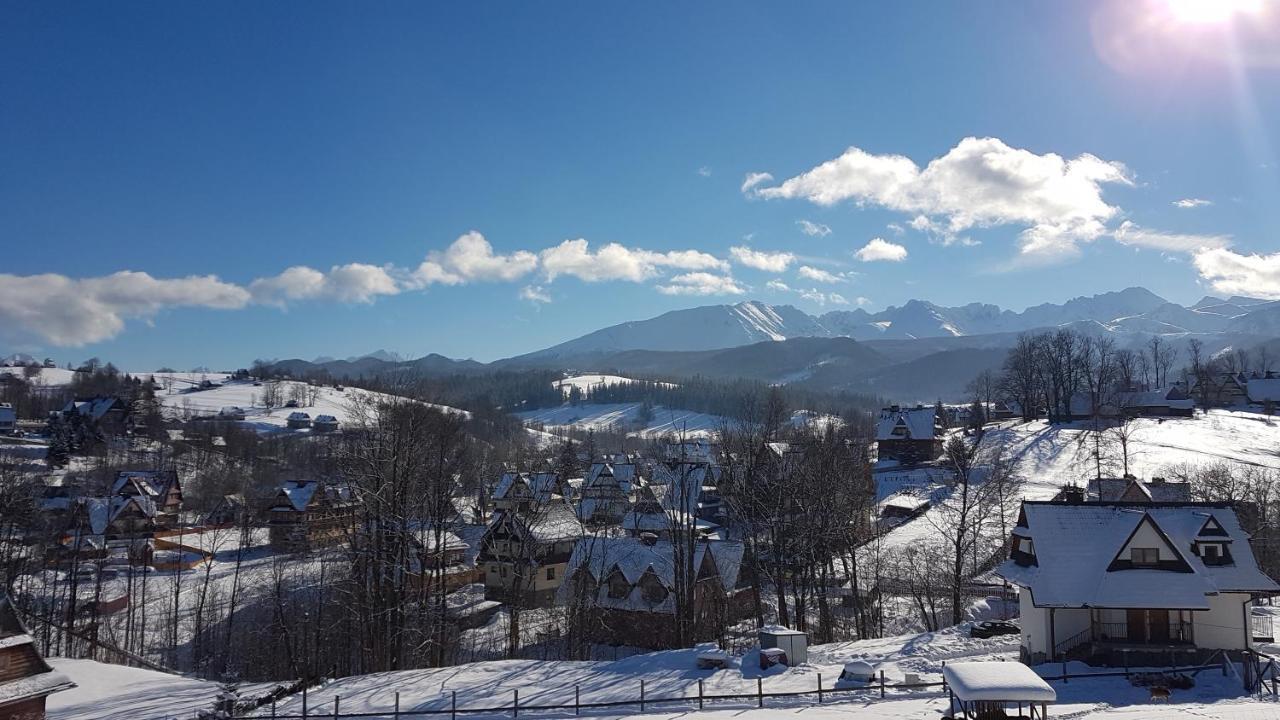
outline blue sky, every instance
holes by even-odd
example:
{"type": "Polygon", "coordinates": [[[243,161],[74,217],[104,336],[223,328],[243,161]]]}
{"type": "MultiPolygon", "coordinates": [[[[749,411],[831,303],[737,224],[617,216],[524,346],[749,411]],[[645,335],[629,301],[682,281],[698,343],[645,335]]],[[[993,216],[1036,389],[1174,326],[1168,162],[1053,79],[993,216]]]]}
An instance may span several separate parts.
{"type": "Polygon", "coordinates": [[[1234,0],[1239,12],[1205,19],[1196,0],[942,3],[897,3],[83,3],[3,3],[0,13],[0,352],[28,351],[68,361],[97,355],[129,368],[245,365],[255,357],[346,356],[379,348],[489,360],[530,351],[615,323],[702,304],[758,299],[818,312],[862,306],[872,311],[916,297],[947,305],[981,301],[1014,308],[1139,285],[1184,304],[1214,290],[1280,297],[1279,59],[1265,53],[1280,41],[1280,9],[1273,0],[1234,0]]]}

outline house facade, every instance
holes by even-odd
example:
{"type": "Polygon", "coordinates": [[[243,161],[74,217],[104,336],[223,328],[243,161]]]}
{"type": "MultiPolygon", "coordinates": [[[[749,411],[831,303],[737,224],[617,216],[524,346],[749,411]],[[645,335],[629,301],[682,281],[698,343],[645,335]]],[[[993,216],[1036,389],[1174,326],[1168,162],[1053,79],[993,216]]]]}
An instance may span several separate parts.
{"type": "Polygon", "coordinates": [[[272,547],[285,552],[300,552],[341,543],[352,535],[359,505],[354,489],[344,484],[309,481],[286,481],[280,488],[268,512],[269,539],[272,547]]]}
{"type": "Polygon", "coordinates": [[[876,441],[879,461],[890,460],[905,464],[912,464],[934,460],[941,454],[943,433],[941,422],[934,407],[903,408],[892,406],[881,411],[877,425],[876,441]]]}
{"type": "Polygon", "coordinates": [[[67,677],[53,670],[38,653],[32,638],[22,624],[7,594],[0,594],[0,717],[9,720],[43,720],[46,716],[46,699],[51,694],[76,687],[67,677]]]}
{"type": "Polygon", "coordinates": [[[630,462],[598,462],[593,464],[581,487],[578,508],[579,517],[584,523],[597,526],[618,524],[631,507],[641,480],[637,464],[630,462]]]}
{"type": "Polygon", "coordinates": [[[1254,599],[1280,593],[1280,586],[1260,571],[1235,511],[1228,503],[1076,503],[1024,501],[1011,541],[1010,558],[996,572],[1019,589],[1023,660],[1031,664],[1074,660],[1116,666],[1187,664],[1202,661],[1217,650],[1242,651],[1253,648],[1256,634],[1250,617],[1254,599]]]}
{"type": "Polygon", "coordinates": [[[178,524],[183,502],[182,486],[176,470],[149,471],[145,470],[125,470],[118,473],[113,483],[111,491],[113,495],[125,497],[147,497],[154,506],[156,526],[162,528],[174,527],[178,524]]]}
{"type": "Polygon", "coordinates": [[[484,569],[485,595],[488,600],[511,601],[517,597],[529,607],[550,604],[564,579],[566,569],[577,539],[583,535],[583,528],[572,506],[565,500],[557,498],[544,504],[523,510],[496,510],[482,537],[477,563],[484,569]]]}
{"type": "Polygon", "coordinates": [[[697,542],[678,555],[672,542],[637,538],[583,538],[576,543],[569,565],[569,580],[560,588],[558,603],[569,608],[571,616],[579,617],[586,642],[663,649],[681,646],[676,631],[675,614],[679,611],[689,616],[691,637],[685,638],[685,643],[720,640],[725,628],[750,614],[750,604],[741,571],[744,546],[735,542],[697,542]],[[685,584],[677,582],[677,574],[687,575],[693,583],[687,591],[678,590],[685,584]],[[687,607],[677,608],[679,592],[687,592],[687,607]]]}

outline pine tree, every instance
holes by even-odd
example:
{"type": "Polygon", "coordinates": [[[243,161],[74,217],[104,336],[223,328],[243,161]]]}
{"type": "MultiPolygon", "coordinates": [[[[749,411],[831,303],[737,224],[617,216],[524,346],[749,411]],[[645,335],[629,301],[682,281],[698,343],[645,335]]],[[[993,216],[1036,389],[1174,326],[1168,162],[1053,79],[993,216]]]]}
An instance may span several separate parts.
{"type": "Polygon", "coordinates": [[[571,478],[575,478],[580,476],[579,465],[576,446],[571,438],[566,438],[561,445],[559,456],[556,463],[555,470],[559,475],[562,482],[571,478]]]}

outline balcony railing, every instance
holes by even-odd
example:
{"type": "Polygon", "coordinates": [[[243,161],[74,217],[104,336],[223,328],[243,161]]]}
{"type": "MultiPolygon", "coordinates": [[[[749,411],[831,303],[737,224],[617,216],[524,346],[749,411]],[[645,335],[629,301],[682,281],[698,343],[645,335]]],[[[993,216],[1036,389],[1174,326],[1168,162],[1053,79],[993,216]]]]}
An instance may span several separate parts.
{"type": "Polygon", "coordinates": [[[1168,622],[1118,623],[1092,623],[1092,640],[1100,642],[1107,642],[1137,644],[1181,644],[1193,642],[1193,630],[1191,622],[1181,621],[1168,621],[1168,622]]]}

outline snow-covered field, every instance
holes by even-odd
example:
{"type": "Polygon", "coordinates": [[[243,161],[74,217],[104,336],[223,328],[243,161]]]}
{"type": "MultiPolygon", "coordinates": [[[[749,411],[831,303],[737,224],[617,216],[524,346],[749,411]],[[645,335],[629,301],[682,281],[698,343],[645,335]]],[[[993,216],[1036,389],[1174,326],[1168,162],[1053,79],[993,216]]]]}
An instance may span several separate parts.
{"type": "Polygon", "coordinates": [[[79,687],[50,696],[47,702],[48,720],[158,720],[172,718],[194,718],[198,712],[211,710],[220,690],[218,683],[136,668],[77,659],[51,658],[49,662],[53,668],[70,678],[79,687]]]}
{"type": "MultiPolygon", "coordinates": [[[[634,379],[621,376],[605,374],[584,374],[567,378],[556,382],[554,386],[561,389],[565,397],[569,396],[572,390],[576,388],[583,393],[587,393],[594,389],[610,385],[621,385],[636,382],[634,379]]],[[[675,387],[668,383],[661,383],[666,387],[675,387]]]]}
{"type": "MultiPolygon", "coordinates": [[[[34,385],[48,387],[64,386],[71,383],[76,373],[74,371],[61,368],[41,368],[40,373],[34,377],[30,378],[30,382],[34,385]]],[[[25,377],[25,368],[19,367],[0,367],[0,374],[25,377]]]]}
{"type": "MultiPolygon", "coordinates": [[[[278,381],[281,402],[291,399],[295,388],[303,388],[316,391],[314,403],[300,402],[297,408],[278,407],[269,409],[262,406],[262,398],[267,384],[257,385],[248,380],[228,381],[218,387],[205,390],[191,389],[198,386],[202,378],[220,382],[216,377],[197,374],[161,375],[162,388],[166,379],[172,380],[171,389],[162,389],[158,396],[162,404],[171,415],[179,418],[214,415],[227,406],[243,408],[246,415],[245,424],[264,432],[285,430],[289,414],[300,411],[308,413],[313,419],[319,415],[332,415],[342,424],[346,424],[360,405],[395,400],[395,396],[349,387],[339,390],[330,386],[308,388],[304,382],[278,381]]],[[[464,411],[439,405],[432,405],[442,410],[470,415],[464,411]]]]}

